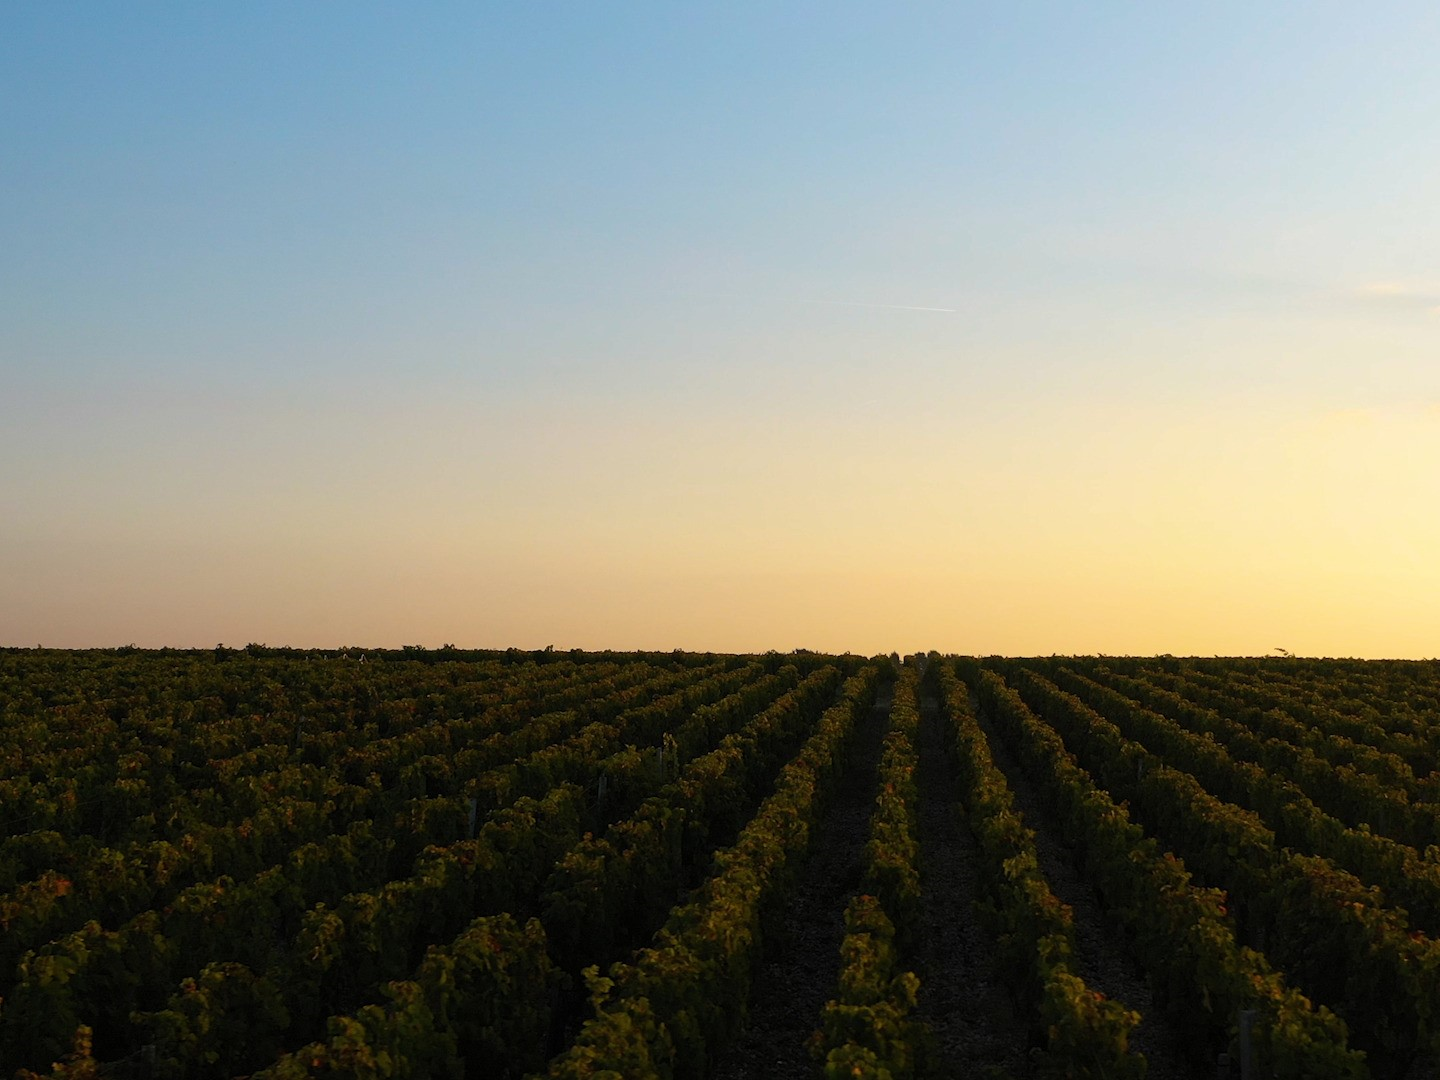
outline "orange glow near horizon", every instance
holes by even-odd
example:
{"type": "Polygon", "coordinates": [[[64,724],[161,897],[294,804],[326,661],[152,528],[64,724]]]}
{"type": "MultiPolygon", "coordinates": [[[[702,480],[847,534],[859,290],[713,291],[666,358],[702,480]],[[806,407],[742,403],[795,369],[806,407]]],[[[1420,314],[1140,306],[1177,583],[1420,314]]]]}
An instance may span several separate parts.
{"type": "Polygon", "coordinates": [[[285,481],[283,464],[250,481],[232,470],[210,504],[167,513],[159,506],[103,540],[58,530],[32,557],[2,616],[6,644],[191,646],[258,641],[279,645],[397,644],[741,651],[796,648],[867,653],[927,649],[966,653],[1263,654],[1279,646],[1301,655],[1428,657],[1438,652],[1433,597],[1440,588],[1440,483],[1427,463],[1440,460],[1440,417],[1431,409],[1323,412],[1297,418],[1233,414],[1221,440],[1215,416],[1035,416],[1025,440],[979,418],[950,432],[899,426],[844,442],[839,421],[800,431],[753,427],[724,445],[722,425],[654,420],[633,428],[568,419],[533,435],[540,452],[493,477],[467,468],[461,445],[416,478],[385,467],[382,454],[345,472],[331,499],[316,500],[311,482],[285,481]],[[567,455],[552,440],[562,427],[575,442],[567,455]]]}

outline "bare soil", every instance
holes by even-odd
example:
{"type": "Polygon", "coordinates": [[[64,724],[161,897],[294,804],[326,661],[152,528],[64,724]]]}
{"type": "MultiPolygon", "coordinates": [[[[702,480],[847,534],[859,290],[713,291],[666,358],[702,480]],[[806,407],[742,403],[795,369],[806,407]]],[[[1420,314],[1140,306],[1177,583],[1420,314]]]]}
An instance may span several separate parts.
{"type": "Polygon", "coordinates": [[[992,941],[973,913],[976,889],[977,857],[974,841],[962,820],[954,769],[946,752],[936,702],[925,698],[921,703],[918,782],[920,800],[918,813],[922,891],[919,1014],[935,1034],[935,1077],[945,1080],[998,1077],[1028,1080],[1035,1074],[1024,1025],[1018,1022],[1012,1000],[996,973],[992,941]]]}
{"type": "Polygon", "coordinates": [[[994,762],[1005,774],[1025,822],[1036,831],[1037,858],[1057,898],[1071,907],[1075,924],[1077,973],[1088,985],[1141,1014],[1141,1021],[1132,1033],[1130,1045],[1148,1058],[1147,1080],[1199,1080],[1215,1076],[1215,1064],[1197,1056],[1172,1022],[1155,1003],[1146,974],[1131,953],[1123,929],[1107,916],[1100,898],[1078,868],[1074,850],[1064,840],[1057,823],[1011,752],[982,715],[981,724],[989,741],[994,762]]]}
{"type": "Polygon", "coordinates": [[[817,1071],[805,1043],[818,1026],[821,1010],[838,985],[839,949],[844,932],[843,912],[862,878],[862,855],[873,807],[880,749],[889,709],[889,700],[879,702],[855,733],[850,764],[821,823],[773,952],[762,965],[751,1000],[746,1026],[737,1040],[723,1054],[710,1075],[716,1080],[810,1080],[817,1071]]]}

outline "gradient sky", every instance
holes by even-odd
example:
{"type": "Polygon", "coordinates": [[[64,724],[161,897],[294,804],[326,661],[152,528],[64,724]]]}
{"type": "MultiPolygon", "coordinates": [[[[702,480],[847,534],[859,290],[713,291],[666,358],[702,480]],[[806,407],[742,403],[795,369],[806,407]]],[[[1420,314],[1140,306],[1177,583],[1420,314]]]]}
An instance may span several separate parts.
{"type": "Polygon", "coordinates": [[[1440,10],[1432,4],[294,4],[8,3],[0,11],[0,644],[45,646],[278,644],[1007,652],[1440,656],[1440,10]]]}

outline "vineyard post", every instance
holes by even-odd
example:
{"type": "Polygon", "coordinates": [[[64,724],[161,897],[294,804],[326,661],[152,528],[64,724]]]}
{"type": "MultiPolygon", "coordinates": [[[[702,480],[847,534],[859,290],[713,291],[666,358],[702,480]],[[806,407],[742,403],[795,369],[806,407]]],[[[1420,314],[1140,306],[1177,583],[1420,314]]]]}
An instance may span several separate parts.
{"type": "Polygon", "coordinates": [[[1252,1031],[1256,1013],[1255,1009],[1245,1009],[1239,1013],[1239,1042],[1241,1065],[1241,1080],[1254,1080],[1252,1037],[1252,1031]]]}
{"type": "Polygon", "coordinates": [[[468,801],[468,819],[467,838],[473,840],[476,832],[478,801],[478,798],[471,796],[468,801]]]}

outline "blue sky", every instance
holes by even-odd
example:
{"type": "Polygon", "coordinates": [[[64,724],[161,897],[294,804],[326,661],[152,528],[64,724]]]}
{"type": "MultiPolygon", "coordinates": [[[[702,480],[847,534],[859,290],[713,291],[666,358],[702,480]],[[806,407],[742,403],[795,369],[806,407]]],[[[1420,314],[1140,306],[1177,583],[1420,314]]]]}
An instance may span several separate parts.
{"type": "Polygon", "coordinates": [[[889,650],[894,634],[922,634],[916,645],[969,650],[1425,652],[1436,579],[1421,558],[1440,526],[1409,501],[1430,494],[1440,332],[1440,139],[1440,15],[1429,5],[635,5],[140,5],[10,5],[0,19],[0,495],[0,641],[53,644],[376,641],[889,650]]]}

